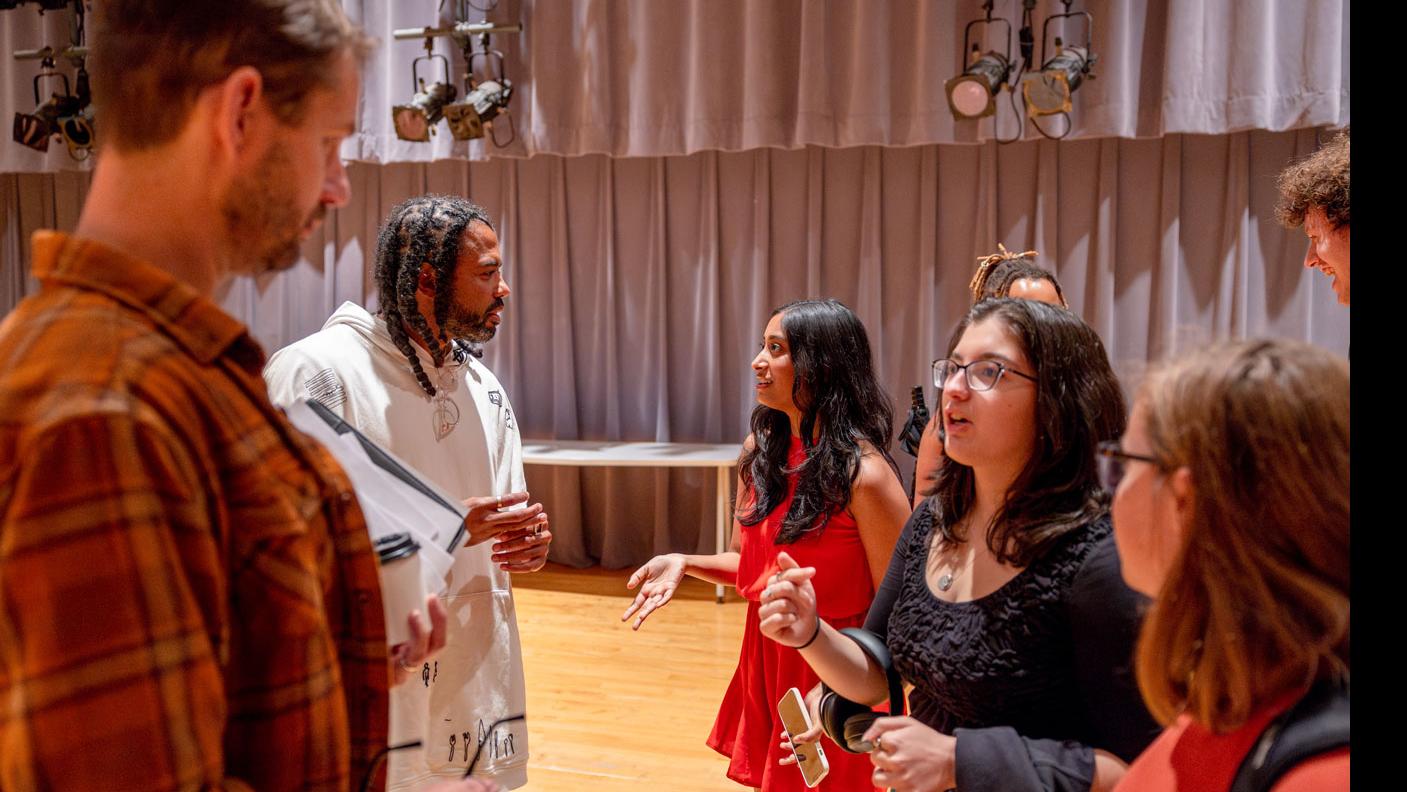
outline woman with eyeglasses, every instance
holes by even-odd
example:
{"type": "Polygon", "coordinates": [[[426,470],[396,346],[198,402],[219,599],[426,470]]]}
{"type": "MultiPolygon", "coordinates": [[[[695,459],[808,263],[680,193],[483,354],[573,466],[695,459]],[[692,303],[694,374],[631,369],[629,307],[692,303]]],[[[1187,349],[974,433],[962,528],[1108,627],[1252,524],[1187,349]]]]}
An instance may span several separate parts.
{"type": "MultiPolygon", "coordinates": [[[[1063,307],[1067,306],[1060,284],[1053,274],[1033,263],[1038,253],[1033,250],[1014,254],[998,243],[999,252],[979,259],[979,266],[969,285],[974,303],[987,298],[1008,297],[1034,300],[1063,307]]],[[[915,464],[913,505],[916,509],[932,491],[932,486],[943,457],[943,441],[939,433],[942,421],[932,418],[925,427],[921,436],[915,464]]]]}
{"type": "Polygon", "coordinates": [[[1168,728],[1132,766],[1120,790],[1219,792],[1241,788],[1293,792],[1348,789],[1347,730],[1349,659],[1349,375],[1347,361],[1306,343],[1276,340],[1222,343],[1153,371],[1141,386],[1122,443],[1100,449],[1107,487],[1115,492],[1112,511],[1123,576],[1130,586],[1155,598],[1136,648],[1136,679],[1150,709],[1168,728]],[[1296,735],[1315,736],[1295,751],[1296,735]]]}
{"type": "MultiPolygon", "coordinates": [[[[777,705],[791,686],[819,697],[818,678],[794,650],[763,639],[757,628],[758,594],[777,571],[776,560],[783,548],[818,570],[815,588],[820,609],[837,624],[855,626],[862,624],[910,508],[889,449],[893,431],[890,402],[876,379],[866,329],[852,310],[835,300],[801,300],[775,310],[763,331],[760,351],[752,361],[757,401],[741,460],[732,551],[713,555],[668,554],[656,557],[633,573],[627,585],[640,590],[622,619],[634,617],[636,630],[654,610],[667,604],[685,574],[734,586],[749,602],[739,662],[707,743],[730,759],[727,774],[733,781],[769,792],[806,789],[800,769],[781,765],[792,757],[791,747],[777,743],[783,731],[777,705]]],[[[827,752],[830,770],[818,788],[843,792],[867,789],[870,769],[865,758],[836,750],[827,752]]]]}
{"type": "MultiPolygon", "coordinates": [[[[932,495],[920,505],[905,527],[864,627],[883,639],[910,693],[911,717],[880,717],[868,730],[875,785],[900,790],[960,790],[964,792],[1111,789],[1126,765],[1158,732],[1137,694],[1128,668],[1142,602],[1121,580],[1095,454],[1098,442],[1119,436],[1126,418],[1119,388],[1099,337],[1079,317],[1062,308],[1028,300],[999,299],[979,301],[961,321],[944,358],[933,365],[948,449],[932,495]]],[[[760,629],[779,644],[795,647],[828,686],[846,699],[872,705],[887,698],[886,677],[858,647],[817,614],[811,580],[814,572],[783,556],[781,577],[763,592],[760,629]]]]}

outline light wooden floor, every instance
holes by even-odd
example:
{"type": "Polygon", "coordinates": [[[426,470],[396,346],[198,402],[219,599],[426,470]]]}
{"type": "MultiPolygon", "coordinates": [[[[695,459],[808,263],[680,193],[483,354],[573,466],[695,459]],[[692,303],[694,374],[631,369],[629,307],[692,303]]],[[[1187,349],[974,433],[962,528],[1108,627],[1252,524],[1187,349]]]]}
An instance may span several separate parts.
{"type": "Polygon", "coordinates": [[[745,788],[725,778],[726,759],[703,744],[736,665],[746,607],[734,592],[722,606],[714,602],[712,586],[689,577],[669,605],[653,614],[637,633],[618,618],[633,597],[624,587],[631,571],[577,570],[551,564],[540,573],[514,576],[515,599],[525,664],[530,752],[528,792],[563,792],[623,790],[659,790],[737,792],[745,788]]]}

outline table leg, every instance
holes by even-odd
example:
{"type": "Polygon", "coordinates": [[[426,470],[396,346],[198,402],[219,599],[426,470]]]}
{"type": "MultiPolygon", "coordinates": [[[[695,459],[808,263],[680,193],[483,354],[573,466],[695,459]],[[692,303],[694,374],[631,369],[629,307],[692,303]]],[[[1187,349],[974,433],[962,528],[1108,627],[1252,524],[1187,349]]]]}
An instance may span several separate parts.
{"type": "MultiPolygon", "coordinates": [[[[731,520],[728,497],[730,484],[730,466],[720,466],[717,470],[716,521],[716,531],[715,542],[716,552],[720,553],[727,552],[727,529],[731,520]]],[[[716,584],[716,603],[723,604],[725,597],[725,587],[721,584],[716,584]]]]}

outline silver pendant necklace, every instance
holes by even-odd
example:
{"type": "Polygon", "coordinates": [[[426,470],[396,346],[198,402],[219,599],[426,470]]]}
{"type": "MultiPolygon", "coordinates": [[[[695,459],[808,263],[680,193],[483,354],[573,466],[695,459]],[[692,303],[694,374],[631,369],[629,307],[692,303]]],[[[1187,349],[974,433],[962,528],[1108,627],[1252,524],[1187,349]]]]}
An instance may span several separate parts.
{"type": "Polygon", "coordinates": [[[937,580],[937,586],[940,592],[946,592],[950,590],[953,584],[962,571],[962,567],[958,564],[954,562],[952,571],[943,573],[937,580]]]}
{"type": "Polygon", "coordinates": [[[433,401],[434,406],[432,420],[434,435],[437,442],[441,441],[453,431],[460,419],[460,411],[453,399],[449,397],[447,386],[447,367],[437,368],[437,378],[439,382],[433,401]]]}

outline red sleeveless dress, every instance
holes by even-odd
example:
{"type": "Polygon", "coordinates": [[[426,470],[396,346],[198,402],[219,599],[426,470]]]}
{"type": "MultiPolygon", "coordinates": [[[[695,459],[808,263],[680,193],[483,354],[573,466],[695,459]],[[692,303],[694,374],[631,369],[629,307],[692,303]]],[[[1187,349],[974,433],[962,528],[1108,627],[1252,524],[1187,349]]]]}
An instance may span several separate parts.
{"type": "MultiPolygon", "coordinates": [[[[741,535],[737,590],[749,601],[739,663],[706,744],[731,759],[727,774],[733,781],[770,792],[808,789],[797,766],[778,766],[786,750],[778,746],[782,727],[776,706],[788,689],[795,686],[803,695],[820,680],[797,650],[780,645],[759,632],[759,598],[776,566],[776,556],[783,549],[802,566],[817,567],[813,582],[820,616],[835,629],[862,625],[874,594],[870,571],[854,518],[847,513],[833,514],[822,530],[809,532],[791,545],[774,544],[797,482],[793,476],[788,495],[761,523],[751,526],[734,525],[741,535]]],[[[823,735],[820,742],[829,764],[829,773],[816,789],[838,792],[871,789],[872,764],[867,754],[849,754],[823,735]]],[[[788,467],[798,467],[804,456],[800,438],[792,437],[788,467]]]]}

